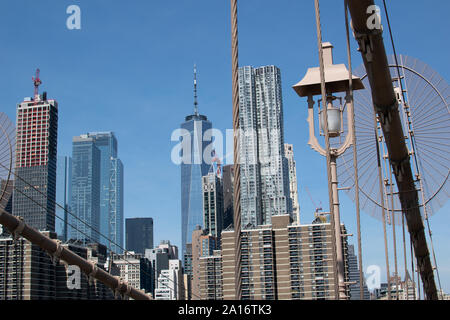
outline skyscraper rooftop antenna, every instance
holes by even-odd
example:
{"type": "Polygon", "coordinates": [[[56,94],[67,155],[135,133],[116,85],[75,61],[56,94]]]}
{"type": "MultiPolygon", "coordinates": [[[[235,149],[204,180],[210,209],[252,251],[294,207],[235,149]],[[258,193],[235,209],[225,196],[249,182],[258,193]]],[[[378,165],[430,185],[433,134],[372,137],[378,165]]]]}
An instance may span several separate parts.
{"type": "Polygon", "coordinates": [[[198,107],[197,90],[197,68],[195,63],[194,65],[194,115],[197,116],[198,116],[198,107]]]}

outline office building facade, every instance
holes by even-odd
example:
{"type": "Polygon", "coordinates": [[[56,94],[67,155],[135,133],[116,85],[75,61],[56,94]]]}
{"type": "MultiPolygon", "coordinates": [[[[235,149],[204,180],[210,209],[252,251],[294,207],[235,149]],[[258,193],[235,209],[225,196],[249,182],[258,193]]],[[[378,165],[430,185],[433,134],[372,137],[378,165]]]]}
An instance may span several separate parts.
{"type": "Polygon", "coordinates": [[[151,287],[152,280],[151,263],[144,255],[132,252],[128,252],[123,254],[113,254],[113,262],[120,270],[120,277],[126,281],[130,285],[135,289],[144,291],[146,293],[150,293],[152,288],[151,287]]]}
{"type": "Polygon", "coordinates": [[[242,226],[270,224],[272,215],[292,214],[292,205],[290,199],[288,165],[287,160],[284,155],[284,138],[283,111],[280,70],[274,66],[268,66],[257,68],[246,66],[239,69],[240,106],[239,104],[240,138],[241,211],[242,226]]]}
{"type": "Polygon", "coordinates": [[[123,253],[120,247],[124,247],[124,201],[123,197],[124,173],[123,163],[118,157],[118,144],[116,136],[113,132],[92,132],[87,135],[93,138],[94,142],[100,153],[100,232],[108,237],[112,241],[109,243],[103,236],[99,242],[107,246],[111,246],[111,250],[116,253],[123,253]],[[114,243],[119,245],[118,247],[114,243]]]}
{"type": "MultiPolygon", "coordinates": [[[[123,165],[121,161],[117,156],[117,140],[113,132],[95,132],[78,136],[73,138],[73,146],[72,163],[73,167],[72,178],[72,207],[74,214],[78,217],[84,216],[95,224],[95,229],[105,236],[100,236],[95,232],[95,240],[106,246],[116,253],[121,253],[124,240],[123,187],[123,165]],[[87,190],[93,190],[89,194],[87,190]],[[89,210],[92,211],[89,215],[89,210]]],[[[80,239],[79,234],[76,239],[80,239]]]]}

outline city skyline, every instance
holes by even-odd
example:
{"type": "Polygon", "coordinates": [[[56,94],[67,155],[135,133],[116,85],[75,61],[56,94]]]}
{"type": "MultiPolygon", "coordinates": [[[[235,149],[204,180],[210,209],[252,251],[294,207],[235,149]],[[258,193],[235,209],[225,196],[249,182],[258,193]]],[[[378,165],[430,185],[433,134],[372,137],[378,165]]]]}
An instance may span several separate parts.
{"type": "MultiPolygon", "coordinates": [[[[201,62],[202,69],[207,69],[214,63],[208,56],[201,60],[193,53],[178,64],[184,71],[182,76],[176,80],[173,84],[181,93],[178,99],[169,96],[163,97],[168,100],[168,105],[159,111],[157,106],[162,104],[163,99],[154,96],[156,90],[152,89],[153,79],[141,85],[134,83],[132,90],[136,95],[136,100],[145,101],[147,95],[141,92],[149,92],[148,96],[152,97],[151,107],[147,104],[148,110],[138,114],[137,117],[146,118],[151,115],[156,118],[160,119],[165,127],[161,131],[168,134],[157,134],[162,143],[148,140],[155,132],[151,131],[142,142],[146,142],[148,148],[155,150],[161,150],[162,156],[151,160],[152,166],[165,169],[166,174],[159,173],[153,169],[149,169],[149,174],[142,178],[138,177],[137,171],[142,172],[151,157],[145,153],[141,156],[130,157],[131,154],[139,154],[136,147],[129,144],[133,135],[138,136],[135,128],[130,128],[130,118],[123,117],[128,127],[118,121],[121,117],[119,113],[120,106],[126,105],[124,98],[120,97],[116,101],[108,97],[100,103],[109,107],[114,106],[111,110],[113,117],[109,120],[105,120],[105,125],[99,125],[100,114],[86,120],[74,114],[73,110],[78,102],[83,111],[86,111],[99,103],[89,102],[74,93],[69,93],[67,89],[56,83],[59,77],[53,67],[41,56],[27,63],[19,69],[13,80],[18,85],[9,93],[2,93],[5,102],[11,101],[15,94],[15,102],[7,105],[14,106],[19,97],[24,96],[24,92],[30,91],[29,76],[38,64],[42,68],[44,83],[43,87],[49,91],[60,100],[59,95],[68,103],[62,104],[65,115],[64,138],[60,138],[61,153],[58,149],[59,155],[69,155],[67,144],[71,144],[66,137],[75,135],[80,133],[107,129],[119,131],[122,138],[122,132],[131,131],[124,134],[124,141],[123,146],[127,145],[123,154],[127,154],[127,166],[137,168],[126,175],[135,184],[126,196],[129,207],[125,209],[126,217],[146,214],[146,212],[154,212],[159,214],[155,218],[155,224],[161,227],[158,231],[157,239],[170,239],[179,244],[179,235],[172,233],[171,229],[179,229],[178,224],[174,227],[180,211],[176,204],[164,205],[144,202],[138,198],[148,200],[147,194],[161,195],[161,202],[156,196],[152,202],[170,203],[170,198],[163,194],[169,190],[160,191],[156,190],[167,181],[172,181],[171,185],[177,180],[179,168],[171,164],[166,166],[158,166],[164,161],[168,162],[168,147],[161,147],[162,144],[168,144],[169,131],[177,126],[178,120],[171,117],[169,122],[164,110],[175,110],[180,115],[184,109],[183,115],[189,112],[191,98],[190,81],[192,61],[201,62]],[[68,124],[68,121],[81,124],[82,128],[74,129],[75,124],[68,124]],[[144,191],[136,193],[140,188],[144,191]],[[180,101],[184,101],[182,107],[180,101]],[[176,103],[180,106],[175,108],[176,103]]],[[[324,164],[306,145],[304,137],[306,133],[305,124],[305,102],[299,100],[286,90],[284,91],[288,101],[285,108],[289,115],[287,118],[296,120],[288,120],[286,133],[289,139],[285,139],[294,145],[298,153],[311,159],[304,159],[296,154],[296,160],[298,164],[303,161],[303,165],[297,167],[300,183],[299,188],[300,204],[303,214],[307,222],[313,214],[314,209],[308,198],[301,190],[301,186],[308,186],[311,190],[316,201],[321,200],[326,203],[326,192],[323,186],[323,176],[321,172],[318,177],[312,177],[307,171],[318,172],[324,169],[324,164]]],[[[244,53],[243,61],[255,65],[265,65],[273,63],[279,65],[283,75],[287,73],[284,87],[288,88],[305,69],[305,65],[317,65],[316,53],[311,49],[311,55],[302,53],[298,58],[297,55],[302,47],[296,46],[286,54],[286,60],[279,63],[276,56],[280,52],[269,51],[251,62],[249,53],[255,52],[250,49],[253,40],[245,33],[250,27],[244,22],[243,27],[244,31],[242,44],[244,53]]],[[[207,85],[200,89],[201,104],[210,120],[216,124],[218,128],[226,128],[230,126],[230,117],[222,119],[219,112],[212,110],[227,106],[230,98],[225,94],[221,94],[221,100],[214,100],[219,90],[212,89],[207,85]],[[207,112],[210,107],[212,112],[207,112]]],[[[381,223],[363,214],[363,227],[367,233],[363,239],[364,253],[364,265],[377,264],[384,268],[383,251],[370,243],[374,236],[380,235],[381,223]]],[[[438,239],[437,246],[438,263],[443,266],[448,265],[448,250],[443,246],[446,241],[445,229],[439,226],[448,224],[447,214],[448,210],[448,205],[430,219],[434,228],[434,236],[438,239]]],[[[442,53],[428,53],[405,43],[398,48],[407,51],[412,55],[417,56],[430,63],[437,63],[433,61],[444,61],[442,53]]],[[[352,204],[344,194],[342,197],[344,218],[349,230],[355,231],[354,223],[349,222],[354,219],[354,210],[352,204]]],[[[81,40],[72,34],[67,34],[68,30],[64,30],[54,36],[71,38],[67,42],[74,41],[79,44],[81,40]]],[[[206,71],[201,73],[205,83],[214,81],[216,75],[206,71]]],[[[344,48],[342,44],[336,47],[340,61],[345,61],[344,54],[344,48]]],[[[444,267],[442,278],[446,284],[444,288],[448,288],[450,282],[448,272],[444,267]]],[[[244,4],[240,15],[248,19],[250,9],[248,5],[244,4]]],[[[447,79],[449,72],[448,66],[443,65],[437,69],[447,79]]],[[[95,9],[86,3],[81,2],[81,7],[86,11],[87,15],[94,14],[89,8],[95,9]]],[[[168,85],[170,77],[171,85],[174,77],[167,75],[162,75],[163,85],[168,85]]],[[[411,8],[405,8],[415,14],[421,8],[419,4],[413,4],[411,8]]],[[[11,43],[12,48],[25,38],[24,34],[11,43]]],[[[67,72],[79,66],[80,62],[73,62],[72,67],[63,69],[67,72]]],[[[324,15],[332,20],[329,7],[324,9],[324,15]]],[[[77,91],[84,91],[86,85],[77,84],[77,91]]],[[[76,75],[76,79],[83,79],[83,72],[79,71],[76,75]]],[[[398,23],[393,26],[400,32],[404,30],[398,23]]],[[[327,37],[331,38],[337,34],[328,30],[327,37]]],[[[84,25],[82,31],[89,30],[90,25],[84,25]]],[[[87,89],[85,95],[91,96],[92,90],[87,89]]],[[[101,80],[109,84],[106,74],[101,80]]],[[[222,72],[228,73],[227,68],[220,66],[222,72]]],[[[392,4],[393,10],[400,10],[396,4],[392,4]]],[[[276,10],[285,11],[287,4],[282,4],[283,8],[276,10]]],[[[9,116],[13,115],[14,111],[6,110],[9,116]]],[[[265,6],[263,10],[264,14],[268,14],[268,10],[265,6]]],[[[224,76],[224,83],[228,80],[229,76],[224,76]]],[[[286,19],[294,21],[289,14],[286,19]]],[[[447,3],[442,5],[444,9],[448,7],[447,3]]],[[[312,47],[314,41],[308,38],[312,47]]],[[[298,5],[291,4],[294,10],[298,5]]],[[[102,92],[107,92],[105,88],[101,88],[102,92]]],[[[13,7],[13,12],[20,10],[13,7]]],[[[173,198],[177,198],[176,194],[172,193],[173,198]]],[[[146,64],[147,70],[152,66],[146,64]]],[[[220,91],[230,92],[221,88],[220,91]]],[[[45,25],[41,27],[46,28],[50,25],[45,25]]],[[[216,9],[216,5],[209,4],[216,9]]],[[[225,49],[224,55],[229,53],[225,49]]],[[[107,68],[103,64],[100,68],[107,68]]],[[[205,24],[205,19],[200,21],[205,24]]],[[[283,41],[284,47],[288,46],[283,41]]],[[[62,62],[55,61],[58,65],[62,62]]],[[[154,88],[161,88],[159,85],[154,88]]],[[[272,41],[282,41],[278,39],[272,41]]],[[[2,54],[12,54],[7,52],[2,54]]],[[[100,112],[105,112],[105,108],[100,112]]],[[[119,71],[123,73],[124,69],[119,71]]],[[[76,48],[75,44],[72,49],[76,48]]]]}

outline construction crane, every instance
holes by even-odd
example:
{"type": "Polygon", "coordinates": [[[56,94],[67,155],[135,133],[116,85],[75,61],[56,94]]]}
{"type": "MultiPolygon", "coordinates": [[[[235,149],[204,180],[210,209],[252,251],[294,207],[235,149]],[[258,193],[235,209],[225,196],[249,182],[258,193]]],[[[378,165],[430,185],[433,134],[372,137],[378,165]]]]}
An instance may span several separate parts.
{"type": "Polygon", "coordinates": [[[318,206],[313,199],[309,190],[305,185],[305,189],[311,201],[315,208],[315,212],[314,215],[316,219],[319,218],[322,222],[326,222],[326,217],[322,212],[323,208],[322,207],[322,203],[320,200],[318,206]]]}
{"type": "Polygon", "coordinates": [[[213,172],[214,167],[214,163],[216,163],[217,168],[216,173],[217,176],[221,177],[222,173],[221,163],[220,159],[216,154],[215,150],[213,150],[212,153],[212,161],[211,166],[209,172],[213,172]]]}
{"type": "Polygon", "coordinates": [[[40,75],[40,71],[39,67],[36,71],[35,77],[32,77],[32,80],[34,84],[34,104],[36,105],[38,99],[39,91],[39,87],[42,83],[42,82],[39,76],[40,75]]]}

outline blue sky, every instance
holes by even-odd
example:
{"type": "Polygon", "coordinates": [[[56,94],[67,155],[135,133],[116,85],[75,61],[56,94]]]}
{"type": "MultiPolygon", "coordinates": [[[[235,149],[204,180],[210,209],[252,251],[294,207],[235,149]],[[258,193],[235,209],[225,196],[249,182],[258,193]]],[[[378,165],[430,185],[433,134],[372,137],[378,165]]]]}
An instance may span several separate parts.
{"type": "MultiPolygon", "coordinates": [[[[93,131],[115,131],[119,142],[119,154],[125,166],[125,217],[151,216],[155,222],[155,243],[167,238],[179,246],[181,240],[180,191],[180,168],[170,162],[170,153],[174,144],[170,140],[171,133],[193,109],[192,80],[193,63],[198,65],[199,112],[208,116],[214,127],[223,130],[231,128],[231,80],[229,10],[229,0],[179,0],[172,2],[157,0],[39,0],[18,0],[0,2],[0,61],[1,65],[0,90],[1,111],[6,112],[14,121],[16,104],[33,93],[32,77],[37,67],[41,68],[42,90],[59,102],[58,155],[70,155],[72,136],[93,131]],[[66,7],[75,3],[81,7],[81,30],[67,30],[66,25],[66,7]]],[[[286,142],[294,144],[297,165],[302,221],[308,223],[312,220],[314,207],[304,189],[307,185],[316,202],[327,203],[325,160],[307,146],[306,101],[298,97],[290,87],[302,78],[307,68],[318,65],[313,0],[291,1],[246,0],[239,3],[240,65],[277,65],[282,72],[286,142]]],[[[389,2],[392,25],[398,53],[410,55],[427,63],[448,81],[450,73],[448,61],[448,42],[450,2],[442,0],[429,2],[400,0],[389,2]]],[[[321,0],[323,40],[334,43],[334,59],[336,63],[346,63],[345,30],[342,1],[321,0]]],[[[450,292],[450,256],[448,226],[450,220],[448,204],[432,217],[431,221],[443,288],[450,292]]],[[[364,265],[378,264],[384,269],[384,250],[381,222],[363,213],[362,218],[364,265]]],[[[341,194],[342,218],[351,233],[356,233],[354,205],[345,194],[341,194]]],[[[355,68],[363,63],[352,38],[352,55],[355,68]]],[[[390,45],[386,42],[388,53],[392,53],[390,45]]]]}

